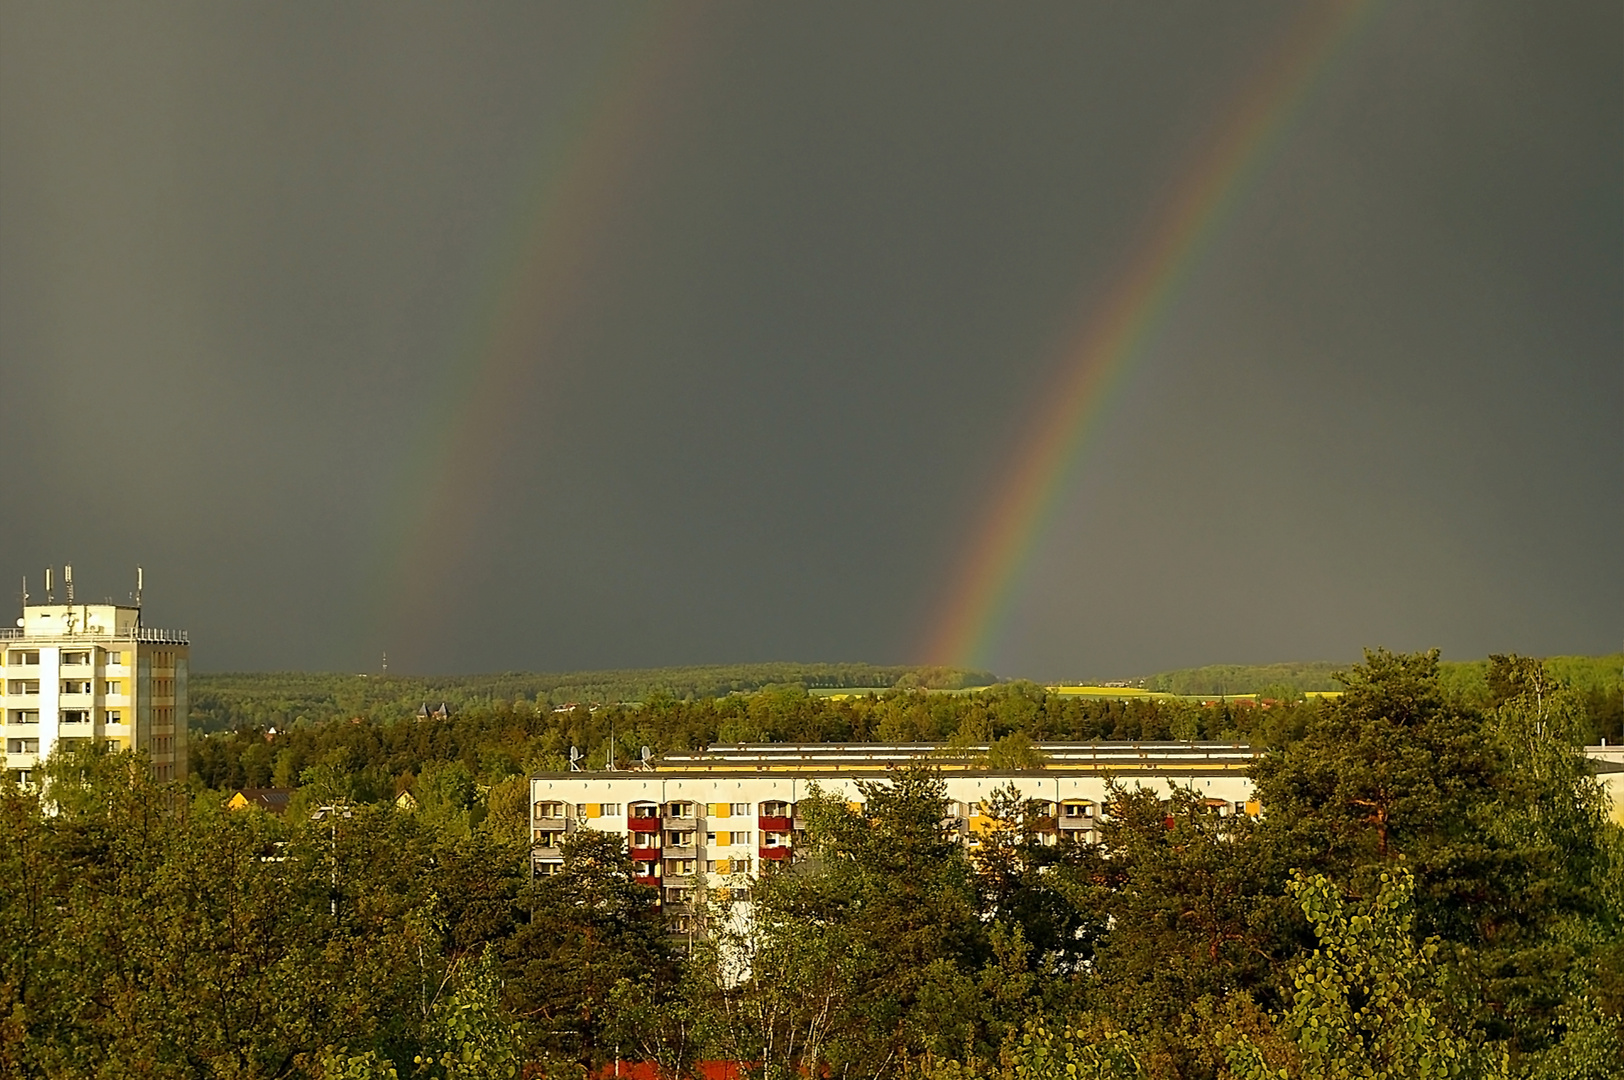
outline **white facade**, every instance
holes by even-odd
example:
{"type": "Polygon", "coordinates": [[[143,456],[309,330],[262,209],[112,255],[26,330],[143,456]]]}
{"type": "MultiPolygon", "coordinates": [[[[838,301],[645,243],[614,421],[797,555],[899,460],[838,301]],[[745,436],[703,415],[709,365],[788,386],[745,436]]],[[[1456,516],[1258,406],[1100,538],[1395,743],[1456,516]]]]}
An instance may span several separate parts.
{"type": "MultiPolygon", "coordinates": [[[[531,818],[534,866],[538,874],[554,873],[562,864],[561,844],[568,835],[584,828],[625,836],[638,880],[658,889],[675,929],[686,929],[695,890],[740,890],[767,863],[791,859],[801,825],[795,807],[814,788],[858,806],[864,799],[857,783],[883,781],[886,773],[870,768],[830,769],[772,768],[809,751],[803,747],[776,747],[754,759],[759,768],[744,771],[736,750],[725,760],[717,747],[703,755],[684,755],[678,770],[544,774],[531,778],[531,818]],[[708,759],[718,766],[704,772],[692,767],[708,759]]],[[[1187,744],[1146,749],[1131,744],[1137,771],[1072,767],[1004,773],[964,769],[943,772],[948,815],[969,847],[992,825],[983,808],[995,791],[1013,785],[1022,798],[1049,803],[1055,840],[1096,839],[1110,780],[1167,794],[1169,781],[1192,789],[1222,813],[1258,813],[1251,783],[1238,763],[1199,764],[1187,744]]],[[[876,747],[822,747],[817,757],[866,761],[876,747]]],[[[887,763],[894,763],[899,748],[885,748],[887,763]]]]}

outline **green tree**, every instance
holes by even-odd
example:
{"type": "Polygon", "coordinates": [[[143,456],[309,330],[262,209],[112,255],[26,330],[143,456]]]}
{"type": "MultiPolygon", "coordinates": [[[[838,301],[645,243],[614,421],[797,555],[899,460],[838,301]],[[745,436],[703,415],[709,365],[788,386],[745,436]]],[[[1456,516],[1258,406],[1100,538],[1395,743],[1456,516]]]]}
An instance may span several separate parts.
{"type": "Polygon", "coordinates": [[[1450,992],[1448,975],[1439,961],[1440,943],[1433,937],[1418,944],[1413,940],[1412,877],[1403,869],[1381,875],[1377,894],[1367,902],[1350,904],[1324,875],[1297,876],[1289,888],[1318,939],[1318,948],[1292,968],[1293,1002],[1278,1024],[1297,1050],[1297,1060],[1278,1072],[1248,1036],[1237,1037],[1229,1053],[1229,1066],[1240,1080],[1276,1080],[1281,1077],[1301,1077],[1307,1080],[1444,1080],[1506,1077],[1506,1054],[1497,1048],[1478,1049],[1469,1027],[1462,1028],[1445,1003],[1450,992]]]}
{"type": "Polygon", "coordinates": [[[617,986],[625,982],[645,988],[654,1003],[665,1001],[678,985],[678,963],[666,940],[655,891],[636,882],[623,836],[584,829],[565,839],[561,873],[537,880],[527,899],[528,911],[514,934],[501,944],[507,1008],[528,1024],[529,1050],[568,1057],[590,1070],[612,1057],[617,986]]]}
{"type": "Polygon", "coordinates": [[[807,831],[798,866],[764,874],[756,886],[754,914],[747,944],[750,977],[737,1008],[756,1022],[754,1029],[739,1027],[753,1041],[736,1047],[741,1058],[765,1060],[779,1070],[827,1066],[848,1076],[888,1076],[921,1050],[957,1051],[975,1033],[975,975],[990,954],[981,922],[971,870],[961,845],[944,828],[944,786],[935,771],[918,768],[897,772],[888,783],[859,783],[864,802],[861,814],[840,799],[814,790],[798,806],[807,831]]]}

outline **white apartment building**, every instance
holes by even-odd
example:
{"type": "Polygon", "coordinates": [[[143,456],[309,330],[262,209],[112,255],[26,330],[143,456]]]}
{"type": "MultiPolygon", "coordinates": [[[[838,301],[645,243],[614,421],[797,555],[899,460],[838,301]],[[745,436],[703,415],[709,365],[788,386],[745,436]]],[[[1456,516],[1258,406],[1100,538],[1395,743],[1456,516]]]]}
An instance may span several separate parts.
{"type": "Polygon", "coordinates": [[[183,779],[187,771],[187,686],[189,647],[187,633],[142,626],[140,605],[73,603],[70,567],[64,584],[69,584],[68,603],[25,604],[15,627],[0,628],[0,734],[4,740],[4,766],[13,781],[31,784],[35,768],[59,745],[92,744],[147,751],[157,780],[183,779]]]}
{"type": "Polygon", "coordinates": [[[637,880],[657,889],[672,931],[689,930],[697,891],[733,890],[735,899],[746,899],[749,879],[768,864],[791,860],[803,826],[796,805],[814,786],[859,808],[863,798],[858,781],[883,781],[886,769],[924,759],[940,767],[946,788],[947,821],[971,850],[993,823],[984,805],[996,790],[1013,785],[1023,798],[1040,800],[1048,814],[1045,830],[1056,842],[1097,839],[1111,781],[1167,793],[1169,782],[1191,787],[1221,814],[1259,812],[1246,770],[1254,755],[1249,747],[1235,744],[1041,744],[1047,763],[1042,769],[995,773],[975,766],[977,747],[944,758],[941,746],[852,744],[715,746],[695,754],[670,754],[643,770],[538,774],[531,778],[532,858],[537,875],[555,874],[562,865],[561,845],[569,834],[587,828],[625,836],[637,880]]]}

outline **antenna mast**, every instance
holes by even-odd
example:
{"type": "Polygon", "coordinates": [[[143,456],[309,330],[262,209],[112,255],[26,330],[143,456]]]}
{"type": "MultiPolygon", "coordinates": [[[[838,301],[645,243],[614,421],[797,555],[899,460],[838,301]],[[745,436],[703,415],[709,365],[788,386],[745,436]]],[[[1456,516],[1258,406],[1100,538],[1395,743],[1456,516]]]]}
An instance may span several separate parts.
{"type": "Polygon", "coordinates": [[[45,570],[45,583],[46,601],[48,605],[54,603],[54,596],[52,593],[52,584],[53,568],[48,566],[45,570]]]}
{"type": "Polygon", "coordinates": [[[136,590],[134,596],[134,601],[137,608],[141,607],[144,579],[143,568],[137,565],[137,577],[136,590]]]}
{"type": "Polygon", "coordinates": [[[71,564],[64,564],[64,582],[66,593],[66,603],[73,604],[75,599],[71,564]]]}

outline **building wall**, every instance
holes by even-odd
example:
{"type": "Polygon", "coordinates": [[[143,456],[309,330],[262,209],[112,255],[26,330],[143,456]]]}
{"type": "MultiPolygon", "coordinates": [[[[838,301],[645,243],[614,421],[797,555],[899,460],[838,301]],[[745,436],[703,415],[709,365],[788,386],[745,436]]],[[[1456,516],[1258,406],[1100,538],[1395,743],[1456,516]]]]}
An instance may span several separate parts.
{"type": "MultiPolygon", "coordinates": [[[[562,864],[561,845],[566,837],[585,828],[625,836],[638,880],[660,890],[662,902],[675,917],[672,929],[685,929],[694,890],[744,890],[765,863],[791,859],[799,826],[794,807],[815,786],[856,806],[863,798],[857,783],[881,779],[873,775],[811,775],[777,772],[692,775],[652,772],[553,774],[533,777],[530,784],[533,856],[538,874],[554,873],[562,864]],[[688,814],[673,817],[674,804],[687,804],[688,814]]],[[[1011,774],[944,774],[949,817],[955,820],[963,842],[972,847],[992,823],[981,811],[996,790],[1013,785],[1022,797],[1054,803],[1056,836],[1094,839],[1107,794],[1107,777],[1097,773],[1048,772],[1011,774]]],[[[1175,782],[1192,787],[1227,813],[1258,812],[1250,781],[1241,774],[1179,775],[1175,782]]],[[[1121,783],[1166,793],[1168,778],[1152,774],[1118,779],[1121,783]]]]}

